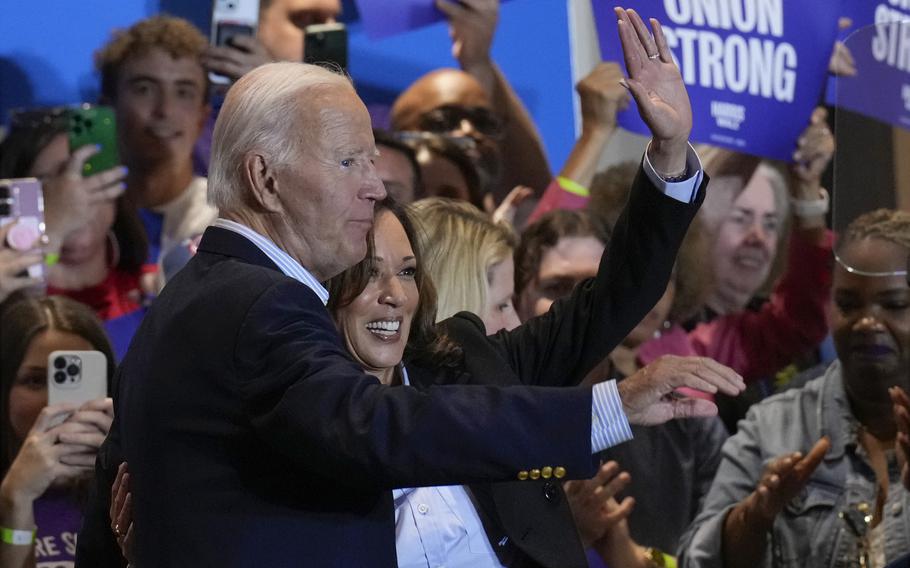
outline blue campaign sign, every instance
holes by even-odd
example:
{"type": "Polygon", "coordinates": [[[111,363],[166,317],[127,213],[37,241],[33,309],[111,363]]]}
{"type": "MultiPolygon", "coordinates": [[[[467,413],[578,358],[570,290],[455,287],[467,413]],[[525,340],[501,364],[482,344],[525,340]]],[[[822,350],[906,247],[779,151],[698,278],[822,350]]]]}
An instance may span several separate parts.
{"type": "Polygon", "coordinates": [[[856,64],[857,73],[856,77],[837,77],[829,88],[827,102],[832,105],[845,108],[889,124],[910,130],[910,0],[842,0],[840,13],[854,21],[844,41],[856,64]]]}
{"type": "MultiPolygon", "coordinates": [[[[427,26],[446,19],[444,14],[436,6],[436,0],[356,0],[358,10],[367,36],[371,39],[379,39],[427,26]]],[[[457,0],[443,0],[451,3],[458,4],[457,0]]]]}
{"type": "MultiPolygon", "coordinates": [[[[837,33],[838,3],[773,0],[626,0],[622,4],[637,11],[645,19],[653,17],[660,21],[689,93],[693,108],[693,140],[764,157],[790,161],[798,137],[805,127],[823,91],[830,53],[837,33]]],[[[603,60],[623,61],[612,0],[592,0],[603,60]]],[[[631,108],[620,115],[619,122],[625,129],[648,134],[635,109],[631,108]]]]}
{"type": "Polygon", "coordinates": [[[845,40],[845,44],[851,52],[856,64],[857,74],[853,77],[839,77],[835,84],[836,105],[894,126],[910,129],[910,18],[899,21],[893,21],[867,26],[856,31],[845,40]]]}

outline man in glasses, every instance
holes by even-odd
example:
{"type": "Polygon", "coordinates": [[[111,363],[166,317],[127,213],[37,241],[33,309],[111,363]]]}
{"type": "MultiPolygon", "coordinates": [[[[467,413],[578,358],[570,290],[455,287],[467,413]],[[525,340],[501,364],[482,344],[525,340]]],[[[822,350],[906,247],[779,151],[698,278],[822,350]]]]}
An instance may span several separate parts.
{"type": "Polygon", "coordinates": [[[438,2],[438,7],[448,15],[453,37],[453,53],[462,70],[448,69],[435,70],[415,81],[396,101],[392,109],[392,125],[395,130],[424,130],[473,139],[476,145],[475,157],[490,182],[490,190],[499,201],[515,186],[522,185],[541,191],[549,184],[551,175],[540,137],[526,109],[491,58],[490,50],[497,22],[499,0],[464,0],[458,3],[438,2]]]}

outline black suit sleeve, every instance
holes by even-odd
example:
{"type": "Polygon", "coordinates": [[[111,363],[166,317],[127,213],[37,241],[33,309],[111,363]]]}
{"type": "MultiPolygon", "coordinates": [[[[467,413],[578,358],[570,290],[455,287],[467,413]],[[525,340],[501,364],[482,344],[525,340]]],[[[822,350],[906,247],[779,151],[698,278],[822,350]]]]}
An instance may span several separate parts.
{"type": "Polygon", "coordinates": [[[500,332],[490,338],[524,383],[555,386],[577,384],[624,339],[665,293],[679,247],[704,197],[708,179],[705,175],[694,203],[687,204],[667,196],[656,188],[640,167],[631,192],[629,202],[618,220],[609,244],[601,260],[597,276],[578,285],[569,297],[555,303],[547,314],[532,319],[510,332],[500,332]]]}
{"type": "Polygon", "coordinates": [[[550,389],[530,387],[444,386],[421,392],[409,387],[387,388],[363,372],[344,351],[327,312],[312,293],[304,292],[296,282],[283,280],[270,287],[251,308],[235,342],[237,381],[230,386],[238,393],[255,432],[275,450],[312,475],[328,476],[337,482],[380,488],[456,484],[515,479],[519,470],[560,463],[575,477],[594,473],[590,453],[591,389],[550,389]]]}
{"type": "Polygon", "coordinates": [[[119,465],[123,460],[119,444],[119,428],[113,427],[99,450],[95,465],[95,475],[91,485],[77,542],[75,566],[79,567],[100,568],[122,568],[128,564],[122,555],[111,528],[109,510],[111,501],[110,493],[119,465]]]}

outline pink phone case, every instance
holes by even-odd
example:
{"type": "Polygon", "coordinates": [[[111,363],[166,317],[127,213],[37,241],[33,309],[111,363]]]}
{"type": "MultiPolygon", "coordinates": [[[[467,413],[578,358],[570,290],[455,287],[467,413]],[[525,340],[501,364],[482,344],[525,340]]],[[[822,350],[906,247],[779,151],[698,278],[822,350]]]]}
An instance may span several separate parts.
{"type": "MultiPolygon", "coordinates": [[[[45,231],[44,214],[44,202],[41,182],[34,178],[0,179],[0,227],[15,223],[15,227],[11,228],[4,243],[0,243],[4,246],[18,250],[32,250],[40,246],[40,240],[45,231]]],[[[40,263],[27,269],[30,277],[44,279],[44,265],[40,263]]]]}

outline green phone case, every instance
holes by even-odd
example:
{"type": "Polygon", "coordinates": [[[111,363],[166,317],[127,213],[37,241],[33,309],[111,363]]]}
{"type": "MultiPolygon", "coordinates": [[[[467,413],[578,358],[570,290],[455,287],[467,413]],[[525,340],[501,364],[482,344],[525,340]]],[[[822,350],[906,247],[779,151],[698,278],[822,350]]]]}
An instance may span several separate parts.
{"type": "Polygon", "coordinates": [[[69,110],[69,143],[71,152],[86,145],[99,145],[101,150],[85,162],[82,173],[85,177],[114,168],[120,164],[117,148],[117,140],[114,110],[110,107],[89,105],[86,104],[69,110]]]}

